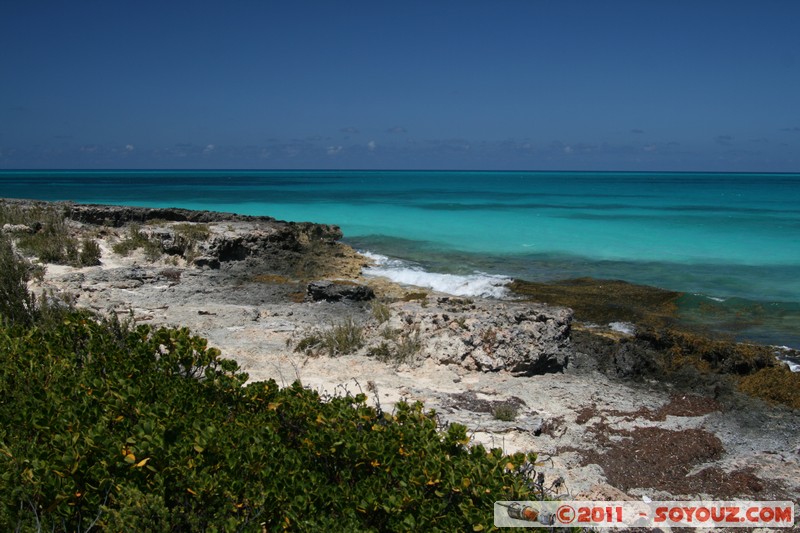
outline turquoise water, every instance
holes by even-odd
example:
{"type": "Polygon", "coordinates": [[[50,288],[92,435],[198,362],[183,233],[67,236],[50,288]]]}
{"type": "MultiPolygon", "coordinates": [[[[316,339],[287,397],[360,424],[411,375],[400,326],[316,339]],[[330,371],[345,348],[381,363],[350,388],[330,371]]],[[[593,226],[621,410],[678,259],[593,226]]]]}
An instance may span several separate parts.
{"type": "Polygon", "coordinates": [[[800,174],[593,173],[338,171],[96,171],[0,172],[0,196],[147,206],[172,206],[271,216],[286,220],[332,223],[342,227],[347,241],[358,248],[407,262],[393,264],[392,268],[467,276],[477,272],[535,280],[549,280],[581,276],[622,279],[686,292],[696,301],[705,299],[720,308],[711,320],[716,328],[759,341],[800,347],[800,174]]]}

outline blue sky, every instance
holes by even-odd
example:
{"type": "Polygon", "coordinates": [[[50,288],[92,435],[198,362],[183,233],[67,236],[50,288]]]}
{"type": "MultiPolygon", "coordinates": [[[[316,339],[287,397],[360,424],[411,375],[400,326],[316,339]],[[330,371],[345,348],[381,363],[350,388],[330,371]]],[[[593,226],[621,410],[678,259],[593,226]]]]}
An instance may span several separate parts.
{"type": "Polygon", "coordinates": [[[800,2],[793,0],[639,0],[345,1],[73,1],[6,0],[0,11],[0,168],[293,168],[800,171],[800,2]]]}

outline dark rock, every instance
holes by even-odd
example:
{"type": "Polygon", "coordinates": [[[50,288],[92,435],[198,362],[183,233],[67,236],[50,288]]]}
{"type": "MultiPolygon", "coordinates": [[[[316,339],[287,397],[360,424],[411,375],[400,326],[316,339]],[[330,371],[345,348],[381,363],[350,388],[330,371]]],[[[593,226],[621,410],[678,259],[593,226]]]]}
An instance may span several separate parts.
{"type": "Polygon", "coordinates": [[[193,262],[195,266],[201,268],[220,269],[220,261],[218,258],[211,256],[202,256],[195,258],[193,262]]]}
{"type": "Polygon", "coordinates": [[[662,356],[646,344],[635,340],[610,338],[587,330],[578,330],[572,332],[572,339],[575,350],[575,366],[590,369],[597,369],[610,376],[628,379],[637,379],[661,376],[663,365],[662,356]]]}
{"type": "Polygon", "coordinates": [[[339,226],[306,222],[287,222],[264,216],[249,216],[225,213],[174,208],[159,208],[82,204],[9,199],[3,201],[27,209],[45,206],[57,209],[68,219],[79,224],[118,228],[133,224],[143,225],[140,231],[150,242],[159,245],[160,251],[174,257],[179,256],[204,269],[216,270],[234,265],[246,277],[267,273],[295,278],[312,279],[339,276],[354,277],[359,275],[363,259],[351,249],[339,242],[343,235],[339,226]],[[170,223],[205,224],[209,226],[207,235],[196,237],[185,236],[170,223]]]}
{"type": "Polygon", "coordinates": [[[65,211],[70,219],[87,224],[120,227],[130,223],[144,224],[153,220],[163,220],[171,222],[184,222],[203,223],[241,221],[253,221],[278,222],[272,217],[251,217],[229,213],[206,211],[200,211],[176,208],[157,208],[67,203],[65,211]]]}
{"type": "Polygon", "coordinates": [[[620,343],[617,350],[612,356],[612,364],[617,376],[625,378],[632,378],[650,374],[654,369],[653,358],[645,356],[642,349],[631,343],[620,343]]]}
{"type": "Polygon", "coordinates": [[[309,300],[314,301],[338,301],[342,300],[363,301],[372,300],[375,296],[373,290],[368,286],[352,283],[346,283],[323,280],[309,283],[307,287],[307,295],[309,300]]]}

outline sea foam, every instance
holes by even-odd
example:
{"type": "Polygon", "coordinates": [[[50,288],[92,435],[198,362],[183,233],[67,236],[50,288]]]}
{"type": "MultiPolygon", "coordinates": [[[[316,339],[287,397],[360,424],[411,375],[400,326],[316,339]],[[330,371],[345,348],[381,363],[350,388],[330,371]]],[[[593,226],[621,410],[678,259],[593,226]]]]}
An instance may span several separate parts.
{"type": "Polygon", "coordinates": [[[777,351],[776,355],[777,359],[786,364],[787,364],[790,370],[795,373],[800,372],[800,351],[784,346],[776,346],[777,351]]]}
{"type": "Polygon", "coordinates": [[[459,275],[442,273],[428,272],[421,267],[398,259],[393,259],[377,254],[362,251],[361,254],[372,260],[374,264],[362,270],[365,276],[383,277],[400,284],[428,288],[435,291],[456,296],[467,296],[501,298],[505,297],[509,291],[506,287],[512,280],[506,277],[477,272],[467,275],[459,275]]]}

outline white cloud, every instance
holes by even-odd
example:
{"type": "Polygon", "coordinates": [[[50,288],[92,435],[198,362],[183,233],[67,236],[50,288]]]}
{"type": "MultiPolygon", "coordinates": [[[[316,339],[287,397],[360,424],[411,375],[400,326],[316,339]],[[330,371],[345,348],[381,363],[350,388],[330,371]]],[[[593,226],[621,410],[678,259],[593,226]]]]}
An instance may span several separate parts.
{"type": "Polygon", "coordinates": [[[125,146],[125,150],[128,152],[130,152],[134,151],[135,148],[134,145],[130,144],[128,144],[125,146]]]}
{"type": "Polygon", "coordinates": [[[327,149],[327,154],[330,155],[335,155],[339,153],[342,149],[344,147],[340,146],[329,146],[327,149]]]}
{"type": "Polygon", "coordinates": [[[370,140],[367,144],[367,148],[371,151],[374,151],[376,148],[376,143],[374,140],[370,140]]]}
{"type": "Polygon", "coordinates": [[[217,147],[213,144],[209,144],[204,148],[203,153],[208,153],[213,152],[216,148],[217,147]]]}

